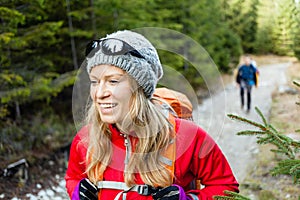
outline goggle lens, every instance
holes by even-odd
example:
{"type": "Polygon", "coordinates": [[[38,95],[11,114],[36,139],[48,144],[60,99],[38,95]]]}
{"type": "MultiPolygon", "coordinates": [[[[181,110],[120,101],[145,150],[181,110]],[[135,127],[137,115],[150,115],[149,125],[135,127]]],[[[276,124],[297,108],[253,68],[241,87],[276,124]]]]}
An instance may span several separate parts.
{"type": "Polygon", "coordinates": [[[124,55],[129,54],[136,57],[145,59],[137,50],[130,45],[124,41],[119,39],[113,38],[106,38],[108,39],[97,40],[93,40],[87,44],[86,49],[85,55],[90,58],[94,56],[96,52],[100,50],[101,48],[102,53],[106,54],[107,55],[124,55]]]}

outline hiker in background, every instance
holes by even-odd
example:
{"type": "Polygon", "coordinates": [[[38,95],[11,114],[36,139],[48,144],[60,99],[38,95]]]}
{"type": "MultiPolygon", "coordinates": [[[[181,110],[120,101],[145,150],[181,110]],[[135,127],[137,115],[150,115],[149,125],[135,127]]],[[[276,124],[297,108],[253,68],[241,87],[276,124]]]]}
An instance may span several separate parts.
{"type": "Polygon", "coordinates": [[[91,102],[88,110],[86,124],[75,136],[71,145],[69,162],[65,178],[67,190],[70,198],[75,199],[103,200],[108,199],[177,199],[185,200],[198,199],[212,199],[214,195],[224,195],[223,190],[238,191],[238,184],[226,159],[219,147],[207,133],[193,122],[166,114],[162,105],[152,98],[157,83],[164,73],[156,50],[148,40],[138,33],[127,31],[119,31],[99,40],[94,40],[87,45],[86,54],[87,71],[91,82],[90,90],[91,102]],[[190,188],[190,183],[196,179],[205,187],[201,189],[190,188]]]}
{"type": "Polygon", "coordinates": [[[251,63],[251,59],[249,55],[245,55],[243,59],[244,63],[244,64],[239,67],[238,72],[236,76],[236,81],[239,85],[240,89],[241,107],[243,110],[245,101],[244,100],[244,95],[246,89],[247,99],[247,112],[249,112],[251,108],[251,94],[252,88],[255,84],[257,86],[258,83],[257,78],[258,75],[256,67],[254,67],[251,63]]]}

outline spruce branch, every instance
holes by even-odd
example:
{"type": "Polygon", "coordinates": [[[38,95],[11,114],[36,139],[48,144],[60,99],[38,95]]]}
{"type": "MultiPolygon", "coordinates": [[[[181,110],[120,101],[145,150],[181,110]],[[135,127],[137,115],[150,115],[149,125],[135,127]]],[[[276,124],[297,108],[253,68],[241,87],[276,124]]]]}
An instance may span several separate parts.
{"type": "Polygon", "coordinates": [[[236,134],[239,135],[256,135],[258,140],[257,141],[258,144],[263,144],[270,143],[276,146],[278,149],[272,151],[287,155],[289,159],[294,159],[295,157],[295,153],[293,148],[291,148],[296,146],[290,144],[292,144],[292,143],[297,145],[297,142],[292,140],[292,139],[278,132],[272,125],[268,123],[266,119],[261,112],[256,106],[255,109],[258,114],[261,118],[263,122],[264,123],[259,123],[239,116],[231,114],[228,114],[228,118],[229,117],[234,120],[249,124],[256,127],[260,129],[260,131],[255,130],[251,130],[241,131],[236,134]]]}
{"type": "Polygon", "coordinates": [[[265,131],[265,126],[255,122],[239,116],[232,114],[228,114],[227,116],[233,120],[235,120],[243,122],[254,126],[259,128],[263,131],[265,131]]]}
{"type": "Polygon", "coordinates": [[[264,134],[264,131],[258,131],[248,130],[244,130],[246,131],[241,131],[235,134],[240,135],[259,135],[264,134]]]}
{"type": "Polygon", "coordinates": [[[230,191],[226,190],[225,189],[224,194],[229,195],[227,196],[214,196],[213,199],[216,200],[250,200],[249,198],[242,196],[242,195],[235,192],[230,191]]]}
{"type": "MultiPolygon", "coordinates": [[[[300,83],[299,83],[295,81],[293,81],[293,85],[294,84],[299,87],[300,87],[300,83]]],[[[300,102],[296,102],[296,104],[300,106],[300,102]]]]}
{"type": "Polygon", "coordinates": [[[286,159],[288,160],[283,160],[277,163],[279,164],[275,167],[275,168],[271,170],[272,175],[276,176],[277,175],[281,174],[292,175],[294,178],[294,183],[296,184],[300,184],[300,160],[286,159]]]}
{"type": "Polygon", "coordinates": [[[295,81],[293,81],[293,85],[294,84],[299,87],[300,87],[300,83],[299,83],[295,81]]]}
{"type": "Polygon", "coordinates": [[[228,118],[252,125],[261,130],[246,130],[238,132],[237,135],[255,135],[257,138],[257,144],[272,144],[277,148],[270,151],[287,156],[287,159],[280,161],[275,168],[271,170],[272,175],[284,174],[288,174],[294,178],[294,183],[300,183],[300,160],[296,158],[296,153],[300,152],[300,141],[293,140],[293,139],[281,133],[275,128],[270,124],[267,121],[260,110],[256,106],[255,110],[262,119],[262,124],[233,114],[228,114],[228,118]]]}
{"type": "Polygon", "coordinates": [[[260,110],[256,107],[255,106],[255,111],[258,113],[262,120],[265,126],[268,126],[267,120],[266,119],[260,110]]]}
{"type": "Polygon", "coordinates": [[[270,129],[276,133],[280,133],[270,124],[269,125],[270,129]]]}

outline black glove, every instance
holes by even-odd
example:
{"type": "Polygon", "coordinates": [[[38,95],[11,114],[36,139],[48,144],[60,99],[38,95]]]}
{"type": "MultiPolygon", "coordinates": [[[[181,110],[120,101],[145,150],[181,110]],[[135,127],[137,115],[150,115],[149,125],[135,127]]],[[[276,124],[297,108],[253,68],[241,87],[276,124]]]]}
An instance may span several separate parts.
{"type": "Polygon", "coordinates": [[[159,190],[155,193],[152,196],[154,200],[188,200],[192,199],[188,197],[185,193],[182,187],[178,185],[172,184],[174,185],[172,185],[168,187],[163,188],[159,190]]]}
{"type": "Polygon", "coordinates": [[[98,190],[96,186],[87,179],[82,179],[79,184],[79,194],[80,200],[98,200],[98,190]]]}

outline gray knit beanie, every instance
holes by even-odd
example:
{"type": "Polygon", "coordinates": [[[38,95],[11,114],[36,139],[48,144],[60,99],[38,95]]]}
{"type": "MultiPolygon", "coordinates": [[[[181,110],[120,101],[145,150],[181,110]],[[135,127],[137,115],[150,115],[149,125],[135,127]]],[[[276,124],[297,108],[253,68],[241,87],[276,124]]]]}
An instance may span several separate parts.
{"type": "Polygon", "coordinates": [[[121,40],[127,43],[140,53],[144,58],[140,58],[129,54],[121,55],[107,55],[102,52],[101,48],[90,58],[87,57],[87,70],[89,74],[91,70],[94,66],[104,64],[109,64],[120,68],[127,72],[130,75],[137,81],[138,85],[142,87],[146,97],[151,98],[156,86],[157,82],[161,78],[163,74],[163,70],[156,50],[150,42],[143,36],[135,32],[126,30],[122,31],[118,31],[109,35],[106,37],[101,39],[113,38],[121,40]]]}

